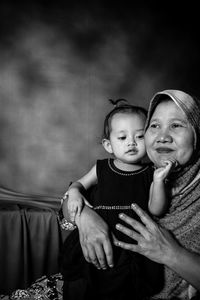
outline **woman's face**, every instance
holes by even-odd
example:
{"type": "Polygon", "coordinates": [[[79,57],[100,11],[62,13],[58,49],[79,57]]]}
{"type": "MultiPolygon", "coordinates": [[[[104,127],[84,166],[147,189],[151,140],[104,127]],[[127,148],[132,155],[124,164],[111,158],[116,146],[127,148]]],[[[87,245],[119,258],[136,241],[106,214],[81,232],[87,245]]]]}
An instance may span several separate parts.
{"type": "Polygon", "coordinates": [[[172,159],[177,161],[181,165],[185,165],[190,159],[193,153],[194,149],[194,133],[192,127],[188,121],[185,114],[182,111],[172,100],[162,102],[158,104],[152,116],[147,130],[145,134],[145,140],[147,153],[151,161],[158,167],[163,166],[165,161],[171,158],[172,159]]]}

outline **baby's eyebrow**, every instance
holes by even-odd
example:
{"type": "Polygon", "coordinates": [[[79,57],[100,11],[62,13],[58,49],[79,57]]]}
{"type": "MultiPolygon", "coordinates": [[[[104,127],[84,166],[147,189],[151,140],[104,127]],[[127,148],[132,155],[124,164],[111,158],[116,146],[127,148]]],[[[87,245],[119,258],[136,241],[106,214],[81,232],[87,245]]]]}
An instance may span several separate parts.
{"type": "Polygon", "coordinates": [[[118,133],[122,133],[125,134],[125,131],[124,130],[120,130],[119,132],[118,130],[118,133]]]}

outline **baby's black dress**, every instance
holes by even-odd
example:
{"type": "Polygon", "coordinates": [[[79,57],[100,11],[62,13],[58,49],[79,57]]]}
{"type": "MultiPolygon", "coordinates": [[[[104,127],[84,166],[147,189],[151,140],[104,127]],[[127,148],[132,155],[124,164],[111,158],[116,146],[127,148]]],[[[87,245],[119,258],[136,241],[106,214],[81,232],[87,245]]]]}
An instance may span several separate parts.
{"type": "MultiPolygon", "coordinates": [[[[159,287],[158,283],[162,277],[161,266],[134,252],[122,249],[113,245],[114,267],[103,270],[99,270],[91,264],[86,262],[83,256],[79,240],[78,230],[76,228],[69,236],[66,240],[61,255],[61,272],[64,278],[64,299],[69,300],[122,300],[131,298],[136,300],[143,299],[147,296],[153,294],[159,287]]],[[[117,223],[123,224],[123,222],[119,217],[119,213],[123,213],[139,221],[138,217],[131,208],[132,202],[136,203],[147,212],[150,186],[153,179],[153,168],[151,164],[143,166],[140,170],[129,172],[119,170],[114,164],[114,159],[104,159],[102,160],[97,160],[97,173],[98,183],[91,192],[89,201],[93,206],[95,210],[105,221],[109,226],[111,232],[115,235],[118,240],[134,244],[134,240],[123,234],[115,228],[117,223]]],[[[125,227],[129,226],[124,223],[125,227]]]]}

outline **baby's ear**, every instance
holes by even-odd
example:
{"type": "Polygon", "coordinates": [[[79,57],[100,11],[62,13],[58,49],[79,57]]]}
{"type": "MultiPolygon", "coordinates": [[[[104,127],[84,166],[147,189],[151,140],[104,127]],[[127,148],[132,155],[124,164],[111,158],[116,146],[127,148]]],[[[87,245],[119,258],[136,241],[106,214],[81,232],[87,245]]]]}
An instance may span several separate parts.
{"type": "Polygon", "coordinates": [[[107,139],[103,139],[102,142],[102,144],[104,148],[108,153],[112,154],[113,152],[112,147],[110,142],[111,141],[107,139]]]}

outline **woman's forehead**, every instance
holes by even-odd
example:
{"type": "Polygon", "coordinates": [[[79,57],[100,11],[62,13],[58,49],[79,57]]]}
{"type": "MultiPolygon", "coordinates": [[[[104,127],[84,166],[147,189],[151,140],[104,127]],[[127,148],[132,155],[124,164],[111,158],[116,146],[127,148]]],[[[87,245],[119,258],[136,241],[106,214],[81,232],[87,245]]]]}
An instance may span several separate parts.
{"type": "Polygon", "coordinates": [[[187,117],[183,110],[173,101],[169,99],[168,99],[158,103],[155,107],[150,119],[152,119],[156,117],[157,118],[163,119],[167,117],[170,118],[170,117],[173,118],[175,117],[187,120],[187,117]]]}

